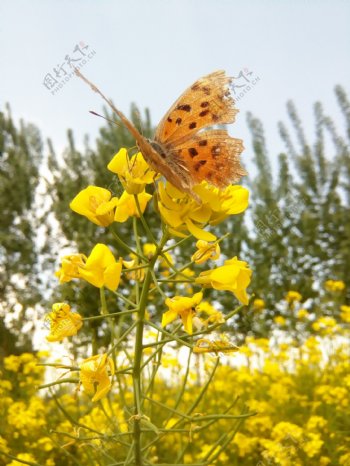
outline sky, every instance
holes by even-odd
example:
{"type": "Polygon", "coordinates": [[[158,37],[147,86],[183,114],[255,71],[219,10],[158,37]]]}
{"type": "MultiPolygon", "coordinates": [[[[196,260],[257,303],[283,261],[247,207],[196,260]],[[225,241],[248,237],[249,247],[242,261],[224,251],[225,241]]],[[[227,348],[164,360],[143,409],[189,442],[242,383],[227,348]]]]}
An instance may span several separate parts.
{"type": "MultiPolygon", "coordinates": [[[[48,0],[0,0],[0,108],[9,101],[15,120],[22,118],[39,126],[44,138],[51,137],[58,152],[65,147],[67,127],[73,129],[78,147],[86,133],[93,142],[103,121],[88,113],[89,110],[102,111],[102,102],[84,83],[75,77],[70,78],[56,93],[44,86],[44,79],[56,69],[63,80],[64,71],[69,70],[68,60],[86,61],[80,70],[110,97],[120,110],[128,114],[131,102],[135,102],[141,110],[148,106],[151,112],[152,122],[156,124],[178,96],[199,77],[218,69],[225,69],[230,76],[238,76],[241,71],[256,79],[240,100],[237,105],[240,110],[236,123],[230,128],[231,135],[244,139],[246,150],[243,155],[243,163],[249,168],[252,157],[246,114],[249,110],[262,121],[266,130],[267,146],[275,158],[284,147],[278,136],[277,121],[287,121],[286,100],[294,99],[311,141],[313,137],[313,103],[321,100],[327,112],[341,125],[341,117],[334,95],[334,85],[341,84],[349,91],[350,63],[350,2],[343,0],[324,1],[222,0],[123,0],[62,0],[58,1],[48,0]]],[[[237,83],[244,85],[241,77],[237,83]]]]}

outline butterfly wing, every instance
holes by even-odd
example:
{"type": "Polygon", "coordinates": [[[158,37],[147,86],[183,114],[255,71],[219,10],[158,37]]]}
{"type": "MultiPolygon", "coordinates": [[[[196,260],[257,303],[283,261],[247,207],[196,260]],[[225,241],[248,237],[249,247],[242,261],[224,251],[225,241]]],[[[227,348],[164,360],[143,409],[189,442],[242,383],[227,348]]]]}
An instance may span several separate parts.
{"type": "Polygon", "coordinates": [[[232,79],[225,75],[225,71],[216,71],[198,80],[181,95],[161,121],[155,135],[155,140],[162,145],[167,156],[167,160],[173,165],[181,162],[189,171],[193,184],[206,180],[210,183],[221,188],[239,180],[247,172],[240,166],[239,156],[243,149],[243,144],[241,140],[230,137],[225,129],[204,129],[216,124],[224,124],[233,123],[238,110],[234,106],[234,101],[230,94],[229,85],[232,79]]]}
{"type": "Polygon", "coordinates": [[[197,133],[199,129],[216,124],[224,124],[233,123],[238,110],[234,108],[234,101],[230,95],[229,85],[232,79],[226,76],[224,71],[217,71],[199,79],[181,95],[162,119],[157,128],[155,136],[155,140],[163,143],[174,143],[184,138],[187,139],[193,134],[197,133]]]}
{"type": "Polygon", "coordinates": [[[223,188],[231,183],[237,182],[242,176],[246,175],[246,171],[241,167],[239,157],[243,149],[243,144],[242,140],[233,138],[229,136],[226,130],[222,129],[218,130],[214,129],[204,131],[169,149],[172,157],[182,161],[190,172],[196,185],[204,180],[220,188],[223,188]]]}

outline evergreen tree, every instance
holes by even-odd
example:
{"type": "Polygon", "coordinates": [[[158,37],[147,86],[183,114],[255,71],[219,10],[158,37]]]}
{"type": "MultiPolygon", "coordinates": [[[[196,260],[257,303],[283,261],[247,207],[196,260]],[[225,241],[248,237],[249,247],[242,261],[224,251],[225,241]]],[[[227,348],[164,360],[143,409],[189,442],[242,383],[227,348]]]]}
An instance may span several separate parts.
{"type": "Polygon", "coordinates": [[[350,232],[349,225],[350,216],[349,199],[349,138],[350,116],[348,99],[343,89],[337,86],[336,94],[345,119],[347,133],[345,137],[340,137],[332,120],[326,116],[320,103],[315,104],[316,139],[311,145],[303,132],[303,126],[293,102],[289,102],[287,106],[292,132],[283,123],[279,124],[280,134],[286,146],[286,152],[279,155],[279,170],[277,180],[273,180],[272,173],[264,141],[264,135],[261,122],[248,114],[248,123],[252,134],[256,165],[258,169],[257,178],[248,180],[252,196],[250,211],[255,231],[249,232],[246,238],[249,261],[254,271],[252,289],[267,301],[271,310],[289,289],[296,289],[306,298],[315,296],[325,280],[330,279],[343,280],[349,289],[350,282],[348,273],[350,232]]]}
{"type": "Polygon", "coordinates": [[[42,144],[39,132],[33,125],[21,122],[17,129],[12,118],[9,105],[5,111],[0,113],[0,209],[1,213],[0,254],[0,355],[31,350],[30,319],[35,304],[41,300],[40,288],[41,280],[39,271],[38,248],[36,243],[38,228],[38,216],[36,202],[36,188],[39,183],[39,168],[42,158],[42,144]],[[26,323],[27,332],[21,331],[26,323]]]}
{"type": "MultiPolygon", "coordinates": [[[[113,247],[116,243],[111,233],[107,233],[106,229],[96,226],[84,217],[80,216],[69,209],[69,204],[78,193],[89,185],[94,185],[108,189],[116,196],[121,196],[123,189],[116,176],[107,170],[107,165],[120,148],[125,147],[136,153],[135,142],[125,127],[118,122],[113,115],[105,111],[107,123],[100,129],[100,133],[96,141],[96,149],[92,149],[86,138],[84,151],[80,152],[76,148],[72,131],[68,130],[68,146],[62,157],[56,154],[49,140],[50,153],[48,161],[50,176],[48,183],[48,193],[50,197],[50,201],[47,214],[51,212],[57,225],[55,234],[51,236],[46,253],[50,252],[47,260],[57,262],[57,257],[62,257],[64,248],[69,247],[70,252],[80,252],[88,255],[95,244],[109,237],[108,245],[113,247]]],[[[67,285],[61,285],[55,280],[52,284],[54,291],[52,301],[66,301],[77,305],[77,309],[85,317],[97,315],[99,311],[100,302],[98,290],[82,282],[76,281],[67,285]]],[[[145,119],[141,121],[140,115],[136,105],[131,106],[131,120],[146,136],[150,136],[151,129],[149,113],[146,109],[145,119]]],[[[104,342],[99,341],[99,346],[103,344],[107,345],[109,337],[108,331],[99,332],[99,325],[105,325],[104,321],[94,320],[89,322],[88,334],[93,336],[93,346],[101,337],[99,335],[107,336],[104,342]]],[[[115,223],[112,227],[126,243],[131,234],[132,223],[129,219],[127,223],[115,223]]],[[[118,247],[114,252],[116,257],[121,256],[126,257],[128,252],[118,247]]],[[[111,298],[111,308],[115,306],[115,299],[111,298]]]]}

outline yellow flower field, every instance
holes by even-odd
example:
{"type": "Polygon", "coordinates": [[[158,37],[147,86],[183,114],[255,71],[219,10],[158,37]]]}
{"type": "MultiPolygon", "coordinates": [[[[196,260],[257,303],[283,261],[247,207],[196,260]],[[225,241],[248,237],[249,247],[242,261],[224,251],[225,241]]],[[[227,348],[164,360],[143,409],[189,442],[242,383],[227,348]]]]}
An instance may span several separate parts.
{"type": "MultiPolygon", "coordinates": [[[[273,340],[248,338],[239,352],[224,356],[211,353],[193,355],[191,367],[187,375],[183,371],[183,363],[176,351],[164,353],[161,362],[163,369],[152,383],[152,405],[147,407],[152,417],[142,420],[148,442],[155,442],[150,449],[148,461],[155,464],[170,463],[176,459],[185,464],[242,465],[253,466],[258,465],[350,465],[350,345],[343,332],[330,337],[310,336],[301,346],[296,342],[273,344],[273,340]],[[227,442],[227,449],[216,456],[216,446],[227,442]],[[203,387],[214,373],[208,389],[202,399],[203,387]],[[241,420],[234,417],[246,412],[252,413],[250,417],[241,420]],[[217,412],[226,412],[217,423],[213,424],[217,412]],[[186,375],[190,382],[183,394],[183,380],[186,375]],[[178,415],[179,411],[190,414],[184,418],[178,415]]],[[[132,400],[130,387],[131,377],[120,375],[124,391],[121,395],[114,386],[108,397],[96,403],[91,402],[89,396],[78,390],[78,383],[67,384],[57,392],[57,397],[49,390],[36,391],[43,380],[45,368],[37,365],[40,361],[50,359],[48,354],[25,354],[5,358],[0,387],[1,432],[0,451],[18,458],[21,463],[4,455],[0,457],[0,465],[38,464],[47,466],[99,464],[103,465],[122,464],[130,437],[132,414],[129,410],[132,400]]],[[[101,378],[107,377],[100,366],[101,378]]]]}

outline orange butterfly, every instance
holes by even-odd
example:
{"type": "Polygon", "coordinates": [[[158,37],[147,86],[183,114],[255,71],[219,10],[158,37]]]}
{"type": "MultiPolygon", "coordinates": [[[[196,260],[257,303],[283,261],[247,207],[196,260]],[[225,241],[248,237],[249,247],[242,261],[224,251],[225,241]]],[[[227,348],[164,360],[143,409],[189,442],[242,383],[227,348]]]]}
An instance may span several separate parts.
{"type": "Polygon", "coordinates": [[[213,125],[233,123],[238,110],[234,106],[234,101],[230,94],[229,86],[232,79],[226,76],[224,71],[217,71],[201,78],[184,92],[165,115],[159,124],[152,140],[145,138],[125,116],[122,112],[117,109],[110,100],[105,97],[100,90],[83,76],[79,70],[75,70],[77,75],[90,85],[92,89],[102,97],[119,117],[123,123],[135,138],[138,146],[145,159],[154,171],[159,172],[173,185],[181,191],[186,192],[200,202],[199,198],[193,190],[193,186],[204,180],[219,188],[223,188],[238,180],[246,174],[245,170],[241,167],[239,157],[244,148],[241,140],[230,137],[226,129],[219,129],[209,128],[213,125]]]}

